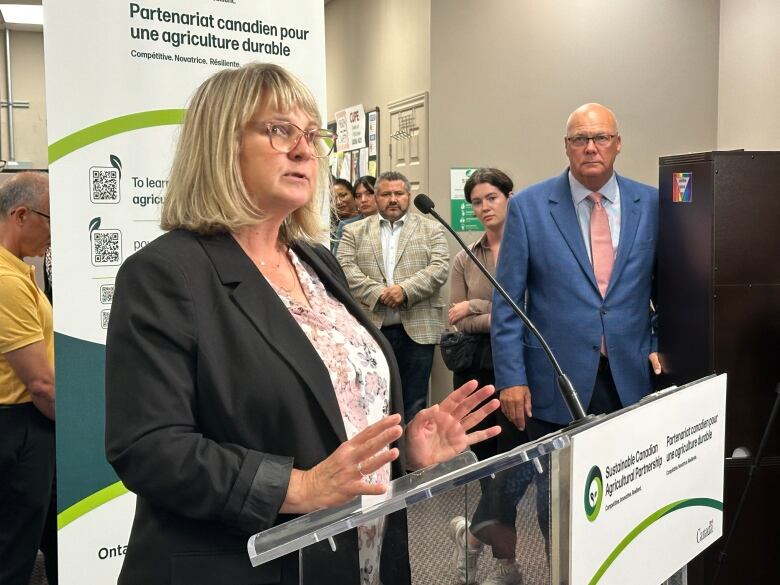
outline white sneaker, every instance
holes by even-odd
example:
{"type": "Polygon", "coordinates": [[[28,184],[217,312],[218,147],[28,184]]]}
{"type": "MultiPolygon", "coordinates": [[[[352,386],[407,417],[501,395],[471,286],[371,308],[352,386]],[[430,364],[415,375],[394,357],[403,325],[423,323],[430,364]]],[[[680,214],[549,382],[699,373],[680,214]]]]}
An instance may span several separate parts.
{"type": "Polygon", "coordinates": [[[496,568],[481,585],[522,585],[523,581],[522,576],[516,565],[513,563],[509,564],[501,563],[499,562],[496,568]]]}
{"type": "Polygon", "coordinates": [[[469,585],[477,583],[476,578],[476,572],[477,564],[482,548],[481,544],[476,550],[469,549],[467,545],[467,531],[469,524],[463,516],[458,516],[451,519],[448,528],[448,536],[455,543],[455,547],[453,555],[453,564],[455,568],[455,583],[458,585],[469,585]]]}

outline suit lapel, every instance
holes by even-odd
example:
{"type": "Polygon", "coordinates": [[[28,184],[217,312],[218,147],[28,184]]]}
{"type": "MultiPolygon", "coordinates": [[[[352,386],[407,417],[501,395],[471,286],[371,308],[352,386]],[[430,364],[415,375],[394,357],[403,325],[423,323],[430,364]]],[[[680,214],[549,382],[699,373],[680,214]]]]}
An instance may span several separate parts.
{"type": "Polygon", "coordinates": [[[398,264],[404,252],[406,247],[412,236],[417,230],[419,226],[420,218],[409,211],[401,230],[397,252],[394,261],[394,267],[398,264]]]}
{"type": "MultiPolygon", "coordinates": [[[[387,279],[382,249],[381,234],[379,220],[379,215],[378,213],[364,221],[369,221],[368,228],[368,238],[378,266],[381,273],[386,283],[387,279]]],[[[362,245],[362,242],[356,242],[356,246],[362,245]]]]}
{"type": "Polygon", "coordinates": [[[618,279],[627,262],[636,234],[637,229],[639,222],[640,208],[639,204],[640,200],[640,195],[631,191],[619,175],[615,177],[617,178],[619,188],[621,201],[621,228],[616,259],[610,279],[606,294],[611,290],[618,279]]]}
{"type": "MultiPolygon", "coordinates": [[[[343,304],[353,304],[358,308],[345,282],[337,278],[318,255],[311,246],[306,244],[296,243],[293,248],[299,258],[311,266],[320,278],[327,290],[343,304]]],[[[362,316],[364,315],[361,310],[356,311],[362,316]]]]}
{"type": "Polygon", "coordinates": [[[550,212],[555,223],[565,241],[594,288],[598,291],[598,287],[590,260],[583,240],[581,228],[576,214],[568,181],[568,169],[554,183],[549,199],[550,212]]]}
{"type": "Polygon", "coordinates": [[[346,434],[340,410],[328,371],[313,346],[273,289],[230,235],[223,235],[199,238],[224,286],[233,288],[231,295],[236,304],[254,326],[257,331],[278,354],[303,380],[316,399],[340,441],[347,441],[346,434]]]}

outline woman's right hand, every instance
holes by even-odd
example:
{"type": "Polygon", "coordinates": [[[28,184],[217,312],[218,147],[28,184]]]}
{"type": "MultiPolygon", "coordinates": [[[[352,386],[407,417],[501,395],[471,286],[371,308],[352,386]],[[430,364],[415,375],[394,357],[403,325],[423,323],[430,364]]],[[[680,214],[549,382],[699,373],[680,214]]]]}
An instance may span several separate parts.
{"type": "Polygon", "coordinates": [[[286,496],[280,510],[281,513],[305,514],[319,509],[341,505],[360,495],[380,495],[386,491],[386,484],[371,484],[365,481],[365,477],[397,458],[399,453],[397,448],[385,449],[389,444],[395,441],[402,435],[401,418],[400,414],[392,414],[369,426],[349,440],[343,443],[327,458],[308,471],[293,469],[291,474],[286,496]]]}
{"type": "Polygon", "coordinates": [[[471,314],[471,312],[468,299],[460,302],[452,304],[448,312],[448,319],[450,324],[452,325],[456,323],[465,317],[471,314]]]}

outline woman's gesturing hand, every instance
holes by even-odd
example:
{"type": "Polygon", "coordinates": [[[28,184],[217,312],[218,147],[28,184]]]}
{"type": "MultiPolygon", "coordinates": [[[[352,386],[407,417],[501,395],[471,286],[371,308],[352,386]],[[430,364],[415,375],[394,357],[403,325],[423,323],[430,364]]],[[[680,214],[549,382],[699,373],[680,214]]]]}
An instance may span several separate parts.
{"type": "Polygon", "coordinates": [[[349,440],[343,443],[328,457],[310,470],[304,471],[293,468],[286,497],[280,511],[284,513],[306,513],[319,509],[341,505],[360,495],[378,495],[386,492],[386,484],[369,484],[364,477],[399,457],[398,448],[386,449],[388,445],[395,441],[402,435],[401,418],[400,414],[393,414],[369,426],[349,440]]]}
{"type": "MultiPolygon", "coordinates": [[[[342,444],[327,458],[308,471],[293,469],[286,497],[280,511],[284,513],[306,513],[319,509],[341,505],[360,495],[380,495],[387,490],[386,484],[370,484],[364,478],[398,457],[398,449],[386,447],[402,436],[401,416],[395,413],[380,420],[342,444]]],[[[500,434],[500,427],[496,426],[469,433],[472,428],[501,405],[497,399],[490,400],[478,408],[479,404],[488,399],[495,391],[492,385],[477,390],[477,381],[472,380],[453,392],[441,403],[421,411],[406,428],[406,442],[408,449],[408,465],[412,468],[421,468],[450,459],[471,445],[500,434]]]]}
{"type": "Polygon", "coordinates": [[[494,387],[489,385],[477,390],[477,380],[471,380],[453,392],[440,403],[419,412],[406,428],[407,463],[410,468],[421,468],[447,460],[461,452],[468,446],[498,435],[501,431],[499,425],[469,433],[467,432],[500,406],[499,400],[495,399],[489,401],[480,407],[475,408],[495,392],[494,387]]]}

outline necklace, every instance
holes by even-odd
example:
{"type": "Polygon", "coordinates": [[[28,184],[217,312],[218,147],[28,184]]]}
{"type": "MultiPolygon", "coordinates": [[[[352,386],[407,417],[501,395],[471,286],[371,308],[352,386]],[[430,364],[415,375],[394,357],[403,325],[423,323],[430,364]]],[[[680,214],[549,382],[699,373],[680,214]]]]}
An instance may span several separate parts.
{"type": "Polygon", "coordinates": [[[290,249],[285,246],[280,247],[282,248],[276,248],[277,259],[276,263],[260,258],[257,259],[257,265],[262,268],[266,268],[269,270],[277,271],[282,264],[282,261],[287,257],[287,253],[290,249]]]}
{"type": "Polygon", "coordinates": [[[263,267],[267,267],[269,266],[275,270],[279,270],[278,269],[281,263],[281,260],[274,265],[272,265],[267,262],[263,260],[259,260],[258,262],[259,266],[263,267]]]}
{"type": "Polygon", "coordinates": [[[264,268],[268,267],[270,269],[275,271],[279,269],[280,266],[283,259],[286,255],[287,250],[285,249],[280,250],[276,249],[279,255],[278,261],[274,264],[265,260],[259,258],[257,262],[259,266],[264,268]]]}
{"type": "Polygon", "coordinates": [[[257,264],[261,271],[270,282],[288,294],[293,293],[297,287],[298,281],[297,275],[294,267],[287,257],[287,250],[280,251],[280,256],[278,260],[275,264],[261,259],[257,259],[257,264]],[[288,269],[282,273],[279,272],[280,267],[286,258],[285,267],[288,269]],[[289,276],[291,279],[291,286],[285,286],[284,282],[289,276]]]}
{"type": "Polygon", "coordinates": [[[287,266],[289,270],[289,273],[292,279],[292,284],[290,288],[285,287],[281,282],[276,283],[282,290],[289,294],[295,291],[298,280],[294,267],[288,263],[287,266]]]}

